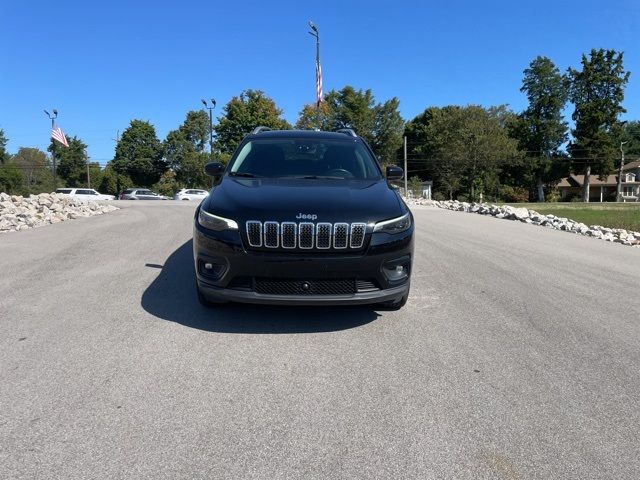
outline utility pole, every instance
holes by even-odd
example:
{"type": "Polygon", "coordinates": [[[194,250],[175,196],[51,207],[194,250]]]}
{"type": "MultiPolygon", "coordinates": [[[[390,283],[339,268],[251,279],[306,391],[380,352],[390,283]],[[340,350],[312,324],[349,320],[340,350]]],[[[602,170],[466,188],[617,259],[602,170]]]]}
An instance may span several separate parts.
{"type": "Polygon", "coordinates": [[[620,142],[621,159],[618,173],[617,184],[617,193],[616,200],[619,202],[623,200],[622,195],[622,178],[624,163],[625,162],[624,157],[624,151],[623,147],[628,141],[620,142]]]}
{"type": "MultiPolygon", "coordinates": [[[[52,155],[53,176],[54,182],[54,191],[57,187],[57,173],[56,158],[55,151],[56,147],[55,142],[53,142],[52,155]]],[[[53,132],[55,124],[55,120],[58,116],[58,112],[56,109],[52,109],[53,115],[46,110],[43,112],[48,116],[51,121],[51,128],[53,132]]]]}
{"type": "Polygon", "coordinates": [[[212,98],[210,102],[211,107],[205,99],[201,99],[201,102],[204,104],[205,108],[209,110],[210,130],[209,129],[210,139],[210,160],[213,161],[213,126],[212,111],[216,105],[216,101],[212,98]]]}
{"type": "Polygon", "coordinates": [[[407,155],[407,137],[405,136],[403,137],[404,163],[404,185],[405,197],[409,198],[408,197],[408,186],[407,155]]]}

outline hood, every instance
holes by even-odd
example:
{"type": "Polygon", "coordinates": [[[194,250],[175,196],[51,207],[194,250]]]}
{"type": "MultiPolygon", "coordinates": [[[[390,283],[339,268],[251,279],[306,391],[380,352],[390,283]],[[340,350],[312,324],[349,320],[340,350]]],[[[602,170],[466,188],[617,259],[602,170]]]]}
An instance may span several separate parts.
{"type": "Polygon", "coordinates": [[[240,221],[255,220],[333,222],[372,222],[397,217],[405,212],[397,193],[383,180],[337,180],[266,178],[253,179],[249,178],[236,178],[225,176],[220,184],[213,189],[203,205],[207,211],[240,221]],[[295,218],[302,214],[318,217],[295,218]]]}

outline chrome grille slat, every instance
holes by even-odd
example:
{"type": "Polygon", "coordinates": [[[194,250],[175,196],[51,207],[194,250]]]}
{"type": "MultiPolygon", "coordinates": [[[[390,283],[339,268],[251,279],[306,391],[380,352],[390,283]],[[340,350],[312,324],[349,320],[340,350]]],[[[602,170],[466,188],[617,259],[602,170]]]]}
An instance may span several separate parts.
{"type": "Polygon", "coordinates": [[[292,249],[296,248],[297,240],[297,224],[294,222],[282,222],[281,225],[281,243],[282,247],[288,249],[292,249]]]}
{"type": "Polygon", "coordinates": [[[261,221],[251,220],[246,222],[246,233],[249,247],[258,248],[281,249],[324,250],[358,249],[363,248],[366,237],[366,223],[355,223],[351,224],[344,222],[331,223],[327,222],[302,222],[298,223],[294,222],[261,221]]]}
{"type": "Polygon", "coordinates": [[[345,223],[334,223],[333,246],[336,249],[345,249],[348,245],[348,240],[349,224],[345,223]]]}
{"type": "Polygon", "coordinates": [[[316,224],[316,248],[321,249],[329,249],[331,246],[332,223],[323,223],[321,222],[316,224]]]}
{"type": "Polygon", "coordinates": [[[262,247],[262,223],[259,221],[246,221],[246,227],[248,240],[251,247],[262,247]]]}
{"type": "Polygon", "coordinates": [[[350,248],[361,248],[363,244],[365,236],[366,228],[366,224],[362,223],[351,223],[350,242],[350,248]]]}
{"type": "Polygon", "coordinates": [[[299,237],[298,241],[300,249],[312,249],[314,245],[314,229],[315,225],[313,223],[305,222],[301,222],[299,225],[299,237]]]}
{"type": "Polygon", "coordinates": [[[279,244],[280,230],[278,222],[272,221],[264,222],[264,243],[265,247],[270,248],[278,248],[279,244]]]}

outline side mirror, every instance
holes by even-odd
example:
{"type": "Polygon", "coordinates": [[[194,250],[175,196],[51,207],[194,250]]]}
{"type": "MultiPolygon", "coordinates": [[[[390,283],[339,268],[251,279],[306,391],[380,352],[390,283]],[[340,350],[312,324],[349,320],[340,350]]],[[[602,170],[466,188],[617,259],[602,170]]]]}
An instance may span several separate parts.
{"type": "Polygon", "coordinates": [[[207,175],[213,177],[218,177],[222,175],[225,169],[224,165],[222,163],[216,162],[210,162],[205,165],[204,170],[207,175]]]}
{"type": "Polygon", "coordinates": [[[388,180],[400,179],[403,178],[404,173],[403,169],[397,166],[393,165],[390,165],[386,167],[386,176],[388,180]]]}

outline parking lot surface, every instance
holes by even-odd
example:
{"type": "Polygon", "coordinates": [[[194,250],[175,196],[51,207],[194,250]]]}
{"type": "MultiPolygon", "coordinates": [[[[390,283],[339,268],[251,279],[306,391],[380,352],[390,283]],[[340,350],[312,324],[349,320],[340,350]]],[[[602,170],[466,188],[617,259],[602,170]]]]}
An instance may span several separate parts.
{"type": "Polygon", "coordinates": [[[387,479],[391,478],[520,479],[640,479],[640,250],[515,222],[429,208],[416,208],[416,256],[409,304],[397,313],[369,308],[294,308],[234,305],[211,309],[200,307],[195,294],[190,242],[194,205],[183,202],[121,202],[122,209],[109,214],[0,236],[0,478],[20,479],[131,478],[387,479]]]}

